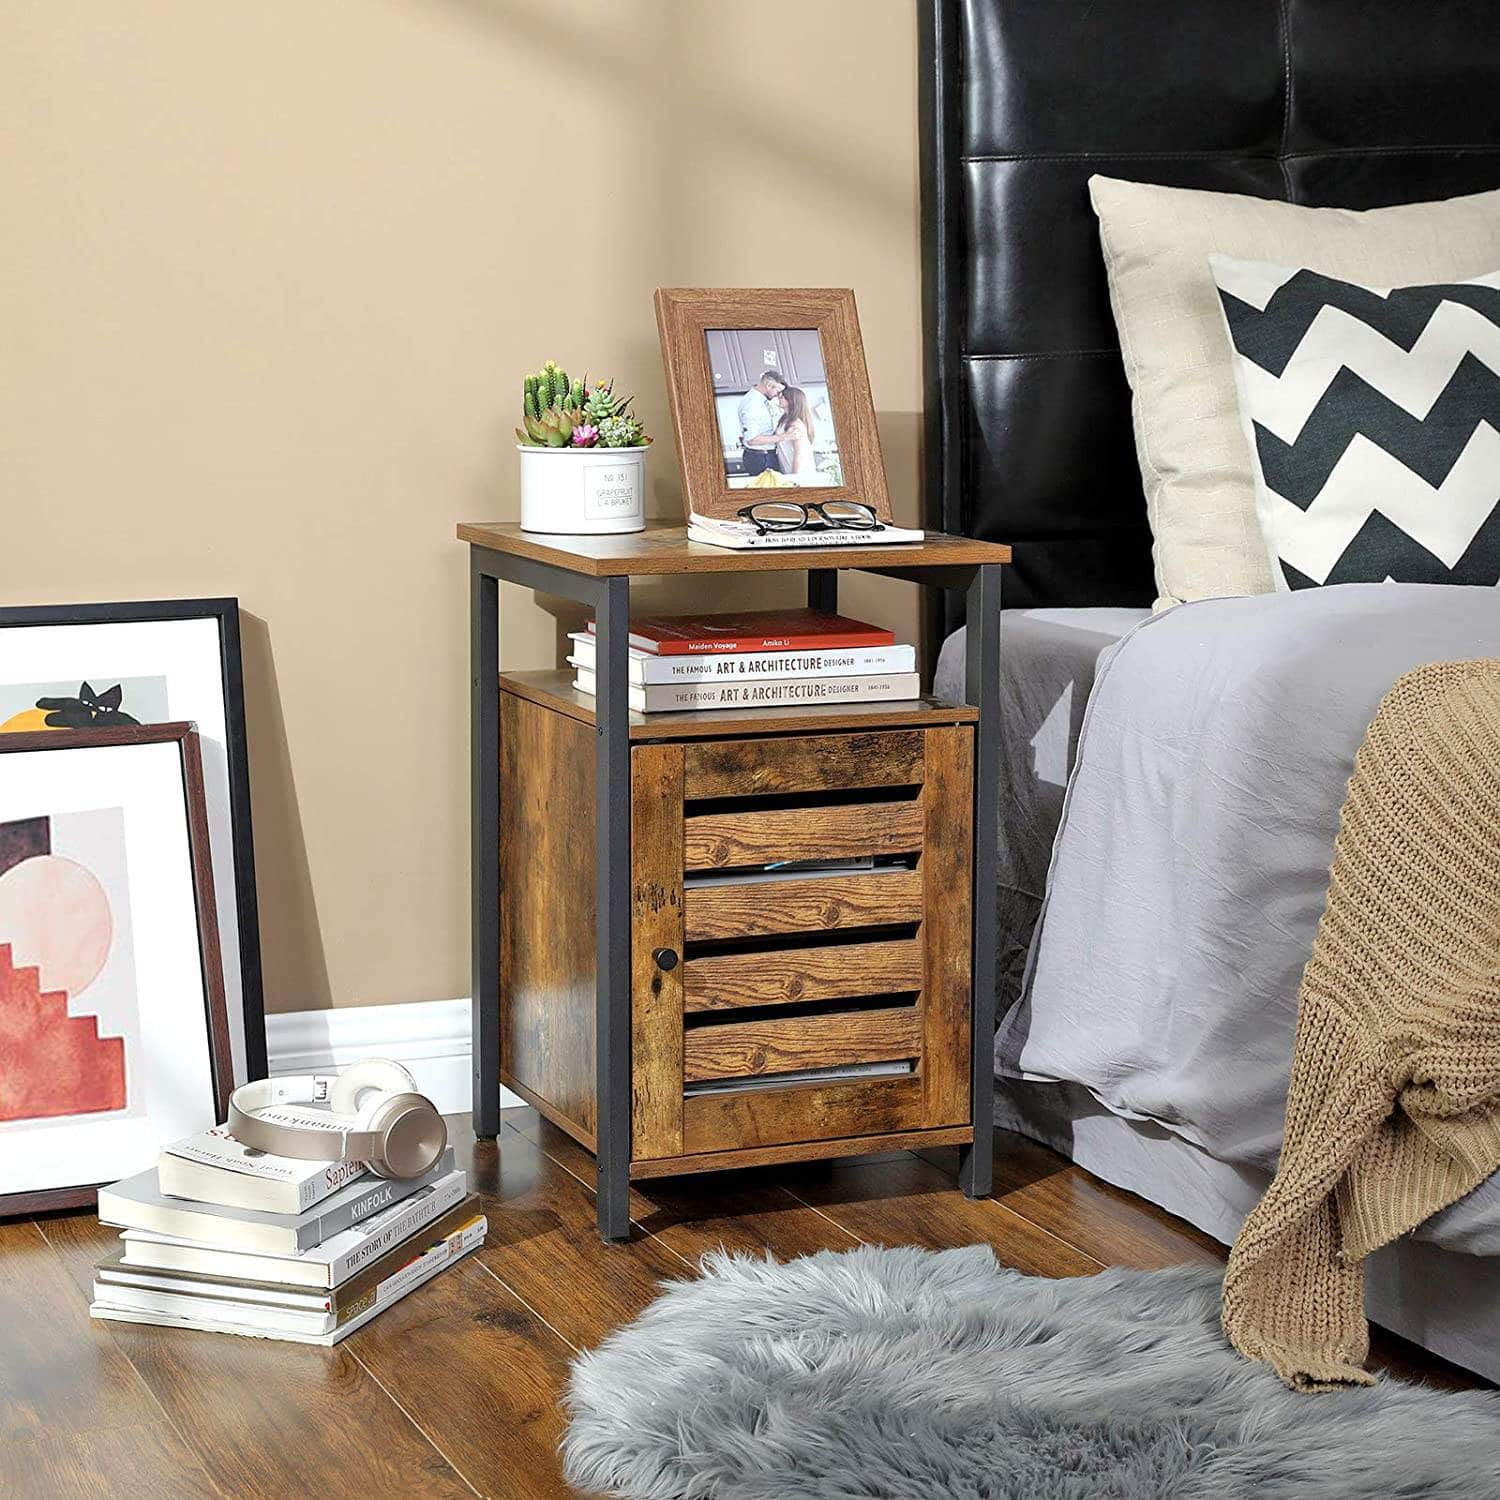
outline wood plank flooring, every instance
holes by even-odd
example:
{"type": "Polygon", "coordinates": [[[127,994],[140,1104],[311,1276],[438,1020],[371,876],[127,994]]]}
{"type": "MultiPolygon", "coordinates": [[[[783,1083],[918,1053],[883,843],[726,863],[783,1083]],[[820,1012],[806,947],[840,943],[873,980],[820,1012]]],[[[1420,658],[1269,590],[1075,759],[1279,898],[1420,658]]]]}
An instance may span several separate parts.
{"type": "MultiPolygon", "coordinates": [[[[719,1247],[791,1256],[867,1243],[943,1247],[988,1241],[1006,1263],[1041,1276],[1087,1275],[1109,1263],[1148,1267],[1223,1261],[1223,1249],[1204,1235],[1018,1136],[998,1136],[994,1199],[970,1203],[955,1190],[956,1151],[937,1151],[639,1183],[631,1190],[632,1239],[607,1247],[595,1235],[591,1156],[528,1109],[506,1111],[499,1142],[474,1142],[466,1117],[450,1117],[450,1131],[490,1221],[481,1249],[332,1350],[90,1320],[86,1314],[94,1263],[115,1238],[88,1213],[0,1224],[0,1496],[162,1500],[206,1496],[290,1497],[489,1496],[517,1500],[567,1495],[555,1451],[565,1423],[559,1403],[571,1357],[647,1306],[661,1280],[687,1276],[702,1253],[719,1247]]],[[[1456,1387],[1479,1382],[1396,1339],[1378,1339],[1378,1365],[1456,1387]]]]}

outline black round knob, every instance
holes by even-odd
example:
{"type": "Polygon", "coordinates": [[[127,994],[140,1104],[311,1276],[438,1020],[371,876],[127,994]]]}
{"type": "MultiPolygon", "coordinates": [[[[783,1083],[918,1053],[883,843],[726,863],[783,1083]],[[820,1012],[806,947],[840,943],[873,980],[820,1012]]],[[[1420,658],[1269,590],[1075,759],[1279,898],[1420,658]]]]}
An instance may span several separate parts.
{"type": "Polygon", "coordinates": [[[653,958],[658,967],[664,971],[670,971],[676,967],[679,961],[679,957],[676,951],[667,947],[660,947],[653,950],[653,958]]]}

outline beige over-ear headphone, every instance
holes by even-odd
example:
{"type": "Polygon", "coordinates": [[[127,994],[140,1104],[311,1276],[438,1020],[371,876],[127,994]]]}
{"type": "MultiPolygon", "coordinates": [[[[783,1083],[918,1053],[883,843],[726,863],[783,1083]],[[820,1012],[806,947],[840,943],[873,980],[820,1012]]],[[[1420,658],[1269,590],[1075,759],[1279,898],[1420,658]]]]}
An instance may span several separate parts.
{"type": "Polygon", "coordinates": [[[234,1089],[229,1102],[228,1133],[243,1144],[268,1153],[305,1160],[364,1161],[376,1175],[386,1178],[411,1178],[423,1174],[439,1160],[447,1144],[446,1124],[430,1100],[418,1092],[412,1076],[402,1065],[383,1059],[365,1059],[336,1075],[312,1075],[258,1080],[234,1089]],[[316,1125],[305,1118],[276,1118],[278,1105],[322,1105],[316,1125]]]}

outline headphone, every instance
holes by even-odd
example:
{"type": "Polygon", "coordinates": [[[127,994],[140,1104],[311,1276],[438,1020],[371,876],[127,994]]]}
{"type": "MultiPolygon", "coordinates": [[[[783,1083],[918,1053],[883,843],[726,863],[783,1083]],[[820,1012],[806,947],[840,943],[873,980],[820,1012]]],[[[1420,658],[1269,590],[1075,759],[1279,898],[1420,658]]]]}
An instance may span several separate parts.
{"type": "Polygon", "coordinates": [[[272,1154],[304,1160],[365,1162],[377,1177],[403,1179],[422,1175],[440,1159],[447,1144],[447,1125],[431,1101],[417,1092],[414,1077],[397,1062],[366,1058],[337,1075],[309,1075],[258,1080],[236,1088],[230,1096],[227,1133],[246,1146],[272,1154]],[[274,1108],[283,1104],[323,1106],[327,1124],[295,1118],[276,1120],[274,1108]],[[269,1118],[260,1111],[273,1110],[269,1118]]]}

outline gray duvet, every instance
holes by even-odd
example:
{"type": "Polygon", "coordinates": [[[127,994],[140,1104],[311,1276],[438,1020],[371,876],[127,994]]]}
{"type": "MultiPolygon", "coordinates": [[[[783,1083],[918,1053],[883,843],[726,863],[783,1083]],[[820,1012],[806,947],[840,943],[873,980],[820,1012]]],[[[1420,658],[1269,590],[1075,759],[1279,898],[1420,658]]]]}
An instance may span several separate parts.
{"type": "MultiPolygon", "coordinates": [[[[1087,708],[1032,952],[1027,989],[996,1035],[996,1070],[1009,1076],[1080,1083],[1116,1113],[1157,1121],[1225,1162],[1271,1171],[1279,1152],[1300,978],[1321,913],[1338,814],[1355,751],[1382,695],[1403,671],[1431,660],[1500,655],[1500,595],[1492,589],[1385,584],[1344,586],[1179,606],[1140,625],[1103,659],[1087,708]]],[[[1500,1255],[1500,1178],[1494,1178],[1418,1231],[1447,1249],[1500,1255]]]]}

